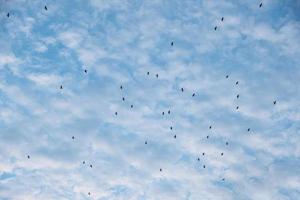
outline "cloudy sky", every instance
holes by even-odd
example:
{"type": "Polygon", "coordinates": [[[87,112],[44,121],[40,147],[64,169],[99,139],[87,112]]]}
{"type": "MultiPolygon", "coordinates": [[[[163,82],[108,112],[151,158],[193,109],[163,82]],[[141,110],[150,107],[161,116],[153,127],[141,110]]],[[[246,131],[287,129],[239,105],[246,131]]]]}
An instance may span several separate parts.
{"type": "Polygon", "coordinates": [[[110,200],[254,200],[297,200],[300,194],[300,0],[264,0],[260,9],[261,1],[253,0],[220,1],[214,0],[64,0],[0,0],[0,200],[72,200],[87,199],[110,200]]]}

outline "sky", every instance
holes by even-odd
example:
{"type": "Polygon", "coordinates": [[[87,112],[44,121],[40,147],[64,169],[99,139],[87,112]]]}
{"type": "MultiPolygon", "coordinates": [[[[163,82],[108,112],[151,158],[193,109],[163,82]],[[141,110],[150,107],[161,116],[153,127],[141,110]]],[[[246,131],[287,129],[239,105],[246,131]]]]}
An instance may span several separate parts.
{"type": "Polygon", "coordinates": [[[84,199],[107,200],[297,200],[300,196],[300,0],[234,0],[143,0],[42,0],[0,0],[0,200],[79,200],[84,199]]]}

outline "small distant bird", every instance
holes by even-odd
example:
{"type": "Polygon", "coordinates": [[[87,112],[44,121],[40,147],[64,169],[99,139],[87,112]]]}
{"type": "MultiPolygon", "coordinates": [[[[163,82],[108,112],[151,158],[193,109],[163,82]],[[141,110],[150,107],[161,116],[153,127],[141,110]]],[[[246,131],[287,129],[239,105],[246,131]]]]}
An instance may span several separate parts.
{"type": "Polygon", "coordinates": [[[170,110],[168,110],[168,114],[170,114],[170,110]]]}
{"type": "Polygon", "coordinates": [[[192,96],[193,98],[195,95],[195,93],[193,93],[192,96]]]}
{"type": "Polygon", "coordinates": [[[226,75],[226,78],[230,77],[228,76],[230,75],[226,75]]]}
{"type": "Polygon", "coordinates": [[[250,128],[248,128],[247,130],[249,133],[250,129],[250,128]]]}
{"type": "Polygon", "coordinates": [[[63,89],[63,86],[61,84],[60,89],[63,89]]]}
{"type": "Polygon", "coordinates": [[[7,15],[8,19],[10,17],[10,13],[8,11],[7,15]]]}
{"type": "Polygon", "coordinates": [[[215,32],[217,30],[217,26],[215,26],[214,28],[215,32]]]}
{"type": "Polygon", "coordinates": [[[171,130],[174,128],[171,126],[170,129],[171,130]]]}
{"type": "Polygon", "coordinates": [[[164,115],[164,112],[162,112],[162,115],[164,115]]]}
{"type": "Polygon", "coordinates": [[[85,164],[85,161],[81,162],[84,164],[85,164]]]}
{"type": "Polygon", "coordinates": [[[222,178],[222,181],[225,181],[225,178],[222,178]]]}
{"type": "Polygon", "coordinates": [[[72,137],[73,141],[75,138],[73,135],[72,137]]]}
{"type": "Polygon", "coordinates": [[[222,16],[221,21],[224,21],[224,17],[223,18],[222,16]]]}
{"type": "Polygon", "coordinates": [[[90,168],[92,168],[93,167],[90,163],[90,168]]]}
{"type": "Polygon", "coordinates": [[[274,103],[273,104],[275,105],[277,103],[276,100],[272,102],[274,103]]]}
{"type": "Polygon", "coordinates": [[[200,160],[199,156],[197,160],[200,161],[200,160]]]}
{"type": "Polygon", "coordinates": [[[237,80],[235,84],[238,85],[239,82],[237,80]]]}
{"type": "Polygon", "coordinates": [[[117,111],[116,113],[115,111],[115,115],[118,115],[117,111]]]}
{"type": "Polygon", "coordinates": [[[211,127],[213,126],[209,126],[209,129],[213,128],[211,127]]]}
{"type": "Polygon", "coordinates": [[[121,91],[123,88],[122,84],[120,87],[121,91]]]}
{"type": "Polygon", "coordinates": [[[161,167],[160,169],[160,173],[162,171],[161,167]]]}
{"type": "Polygon", "coordinates": [[[27,158],[30,159],[30,155],[27,155],[27,158]]]}
{"type": "Polygon", "coordinates": [[[171,46],[175,45],[173,44],[175,43],[171,42],[171,46]]]}
{"type": "Polygon", "coordinates": [[[88,193],[89,197],[91,194],[89,191],[88,193]]]}
{"type": "Polygon", "coordinates": [[[184,88],[181,88],[181,91],[184,92],[184,88]]]}
{"type": "Polygon", "coordinates": [[[151,74],[149,73],[151,72],[147,72],[147,75],[151,74]]]}
{"type": "Polygon", "coordinates": [[[203,169],[204,168],[207,166],[203,165],[203,169]]]}
{"type": "Polygon", "coordinates": [[[131,108],[133,108],[133,105],[131,105],[131,108]]]}
{"type": "Polygon", "coordinates": [[[209,137],[210,136],[207,136],[207,140],[209,137]]]}
{"type": "Polygon", "coordinates": [[[264,4],[260,3],[259,7],[263,7],[261,6],[264,4]]]}
{"type": "Polygon", "coordinates": [[[159,75],[157,73],[156,75],[157,79],[159,75]]]}
{"type": "Polygon", "coordinates": [[[239,108],[239,106],[237,106],[236,109],[237,111],[239,108]]]}
{"type": "Polygon", "coordinates": [[[145,144],[147,144],[147,141],[145,141],[145,144]]]}
{"type": "Polygon", "coordinates": [[[222,151],[221,156],[223,156],[223,152],[222,151]]]}
{"type": "Polygon", "coordinates": [[[238,93],[237,98],[239,98],[239,94],[238,93]]]}
{"type": "Polygon", "coordinates": [[[48,10],[46,5],[44,8],[46,11],[48,10]]]}
{"type": "Polygon", "coordinates": [[[88,70],[86,69],[84,71],[87,75],[88,70]]]}
{"type": "Polygon", "coordinates": [[[226,146],[227,145],[230,143],[226,142],[226,146]]]}
{"type": "Polygon", "coordinates": [[[204,156],[205,154],[203,151],[202,155],[204,156]]]}
{"type": "Polygon", "coordinates": [[[122,100],[125,101],[125,98],[123,96],[122,100]]]}
{"type": "Polygon", "coordinates": [[[174,135],[175,140],[176,139],[176,135],[174,135]]]}

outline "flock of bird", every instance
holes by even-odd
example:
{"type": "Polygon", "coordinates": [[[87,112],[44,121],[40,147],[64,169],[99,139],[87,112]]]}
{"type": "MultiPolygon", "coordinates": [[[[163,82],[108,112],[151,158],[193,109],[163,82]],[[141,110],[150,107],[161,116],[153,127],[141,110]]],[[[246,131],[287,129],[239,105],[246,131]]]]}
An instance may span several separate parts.
{"type": "MultiPolygon", "coordinates": [[[[169,110],[165,113],[164,111],[160,114],[164,115],[166,114],[171,115],[171,110],[169,110]]],[[[159,78],[159,74],[157,72],[154,77],[159,78]]],[[[48,9],[48,8],[45,4],[44,9],[46,12],[48,9]]],[[[87,74],[89,70],[85,69],[84,69],[84,73],[87,74]]],[[[7,16],[8,19],[10,17],[10,13],[8,12],[6,16],[7,16]]],[[[63,90],[63,85],[60,85],[59,89],[63,90]]],[[[240,94],[237,94],[236,97],[238,99],[240,98],[240,94]]],[[[218,26],[215,26],[214,28],[215,32],[218,28],[218,26]]],[[[235,85],[239,85],[239,81],[237,81],[236,80],[235,85]]],[[[121,85],[119,90],[123,90],[123,85],[121,85]]],[[[174,41],[172,41],[171,44],[172,48],[174,45],[174,41]]],[[[196,95],[196,93],[194,93],[190,96],[195,97],[196,95]]],[[[277,102],[275,99],[273,102],[274,106],[277,102]]],[[[118,117],[118,113],[117,111],[114,113],[116,117],[117,115],[118,117]]],[[[146,146],[148,143],[147,139],[144,143],[146,146]]],[[[225,144],[227,147],[229,144],[228,140],[225,144]]],[[[224,156],[224,153],[222,152],[221,151],[220,156],[224,156]]],[[[29,159],[32,157],[29,155],[27,155],[27,159],[29,159]]],[[[226,79],[230,78],[229,77],[229,75],[225,75],[226,79]]],[[[221,19],[222,23],[224,21],[224,17],[222,17],[221,19]]],[[[184,88],[181,88],[180,91],[183,92],[184,92],[184,88]]],[[[131,103],[130,108],[132,108],[135,106],[132,104],[131,103]]],[[[87,163],[84,161],[82,161],[82,164],[84,165],[87,163]]],[[[91,164],[88,165],[90,166],[88,167],[93,168],[93,165],[91,164]]],[[[263,4],[261,3],[260,2],[259,7],[262,7],[263,4]]],[[[247,132],[250,132],[251,129],[249,128],[248,127],[247,132]]],[[[176,133],[173,137],[174,137],[175,140],[177,137],[176,133]]],[[[125,101],[125,97],[122,97],[122,101],[125,101]]],[[[240,106],[236,106],[236,110],[238,110],[240,106]]],[[[75,136],[72,136],[72,140],[75,140],[75,136]]],[[[164,170],[161,168],[158,170],[161,172],[164,170]]],[[[149,76],[150,76],[150,72],[145,73],[149,76]]],[[[173,129],[173,128],[171,125],[170,128],[171,132],[173,129]]],[[[202,156],[205,156],[205,152],[204,153],[203,151],[202,156]]],[[[197,161],[200,161],[200,157],[199,158],[198,156],[197,161]]],[[[90,192],[86,193],[90,196],[91,194],[90,192]]],[[[212,127],[210,124],[209,129],[212,129],[212,127]]],[[[206,168],[206,166],[204,163],[203,168],[206,168]]],[[[225,178],[222,178],[222,181],[225,181],[225,178]]],[[[209,139],[209,137],[207,134],[206,138],[209,139]]]]}

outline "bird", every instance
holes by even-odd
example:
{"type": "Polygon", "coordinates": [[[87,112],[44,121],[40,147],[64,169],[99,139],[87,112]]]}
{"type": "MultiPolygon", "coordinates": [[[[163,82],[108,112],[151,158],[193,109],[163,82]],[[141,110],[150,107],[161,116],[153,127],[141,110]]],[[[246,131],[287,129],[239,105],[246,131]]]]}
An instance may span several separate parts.
{"type": "Polygon", "coordinates": [[[174,128],[171,126],[170,129],[171,130],[174,128]]]}
{"type": "Polygon", "coordinates": [[[192,96],[193,98],[195,95],[195,93],[193,93],[192,96]]]}
{"type": "Polygon", "coordinates": [[[121,91],[123,88],[122,84],[120,87],[121,91]]]}
{"type": "Polygon", "coordinates": [[[84,71],[87,75],[88,70],[86,69],[84,71]]]}
{"type": "Polygon", "coordinates": [[[89,191],[88,193],[89,197],[91,194],[89,191]]]}
{"type": "Polygon", "coordinates": [[[159,75],[157,73],[156,75],[157,79],[159,75]]]}
{"type": "Polygon", "coordinates": [[[176,135],[174,135],[175,140],[176,139],[176,135]]]}
{"type": "Polygon", "coordinates": [[[145,144],[147,144],[147,141],[145,141],[145,144]]]}
{"type": "Polygon", "coordinates": [[[209,126],[209,129],[213,128],[211,127],[213,126],[209,126]]]}
{"type": "Polygon", "coordinates": [[[215,32],[217,30],[217,26],[215,26],[214,28],[215,32]]]}
{"type": "Polygon", "coordinates": [[[226,75],[226,78],[230,77],[228,76],[230,75],[226,75]]]}
{"type": "Polygon", "coordinates": [[[224,21],[224,17],[223,18],[222,16],[221,21],[224,21]]]}
{"type": "Polygon", "coordinates": [[[207,136],[207,140],[209,137],[210,136],[207,136]]]}
{"type": "Polygon", "coordinates": [[[261,6],[264,4],[260,3],[259,7],[263,7],[261,6]]]}
{"type": "Polygon", "coordinates": [[[202,155],[204,156],[205,154],[203,151],[202,155]]]}
{"type": "Polygon", "coordinates": [[[222,178],[222,181],[225,181],[225,178],[222,178]]]}
{"type": "Polygon", "coordinates": [[[10,14],[8,11],[7,16],[9,19],[10,14]]]}
{"type": "Polygon", "coordinates": [[[60,89],[63,89],[63,86],[61,84],[60,89]]]}
{"type": "Polygon", "coordinates": [[[133,108],[133,105],[131,105],[131,108],[133,108]]]}
{"type": "Polygon", "coordinates": [[[123,96],[122,100],[125,101],[125,98],[123,96]]]}
{"type": "Polygon", "coordinates": [[[73,141],[75,138],[73,135],[72,137],[73,141]]]}
{"type": "Polygon", "coordinates": [[[117,111],[116,113],[115,111],[115,115],[118,115],[117,111]]]}
{"type": "Polygon", "coordinates": [[[171,46],[175,45],[174,44],[173,40],[171,43],[171,46]]]}
{"type": "Polygon", "coordinates": [[[238,85],[239,82],[237,80],[235,84],[238,85]]]}
{"type": "Polygon", "coordinates": [[[226,143],[227,147],[229,143],[227,141],[226,143]]]}
{"type": "Polygon", "coordinates": [[[248,128],[247,130],[249,133],[250,129],[250,128],[248,128]]]}
{"type": "Polygon", "coordinates": [[[236,109],[237,111],[239,108],[239,106],[237,106],[236,109]]]}
{"type": "Polygon", "coordinates": [[[222,151],[221,156],[223,156],[223,152],[222,151]]]}
{"type": "Polygon", "coordinates": [[[160,173],[162,171],[161,167],[160,169],[160,173]]]}
{"type": "Polygon", "coordinates": [[[239,94],[238,93],[237,98],[239,98],[239,94]]]}
{"type": "Polygon", "coordinates": [[[203,169],[204,168],[207,166],[203,165],[203,169]]]}
{"type": "Polygon", "coordinates": [[[181,91],[184,92],[184,88],[181,88],[181,91]]]}
{"type": "Polygon", "coordinates": [[[85,161],[81,162],[84,164],[85,164],[85,161]]]}
{"type": "Polygon", "coordinates": [[[168,110],[168,114],[170,114],[170,110],[168,110]]]}
{"type": "Polygon", "coordinates": [[[48,10],[46,5],[44,8],[46,10],[48,10]]]}
{"type": "Polygon", "coordinates": [[[164,115],[164,111],[163,110],[162,115],[164,115]]]}
{"type": "Polygon", "coordinates": [[[30,159],[30,155],[27,155],[27,158],[30,159]]]}
{"type": "Polygon", "coordinates": [[[275,105],[277,103],[276,100],[272,102],[274,103],[273,104],[275,105]]]}
{"type": "Polygon", "coordinates": [[[151,74],[149,73],[151,72],[147,72],[147,75],[151,74]]]}
{"type": "Polygon", "coordinates": [[[92,168],[93,167],[90,163],[90,168],[92,168]]]}
{"type": "Polygon", "coordinates": [[[200,160],[199,156],[197,160],[200,161],[200,160]]]}

